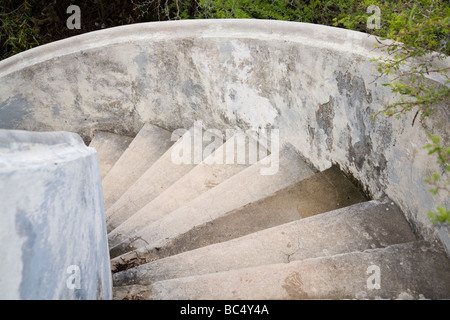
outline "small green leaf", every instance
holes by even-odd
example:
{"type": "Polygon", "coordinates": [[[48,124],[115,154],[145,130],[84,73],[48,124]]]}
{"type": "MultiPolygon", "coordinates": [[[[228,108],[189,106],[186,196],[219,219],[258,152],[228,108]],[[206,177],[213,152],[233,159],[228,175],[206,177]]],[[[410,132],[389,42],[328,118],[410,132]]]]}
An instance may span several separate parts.
{"type": "Polygon", "coordinates": [[[440,137],[436,136],[432,136],[430,137],[433,142],[433,143],[438,144],[440,143],[440,137]]]}

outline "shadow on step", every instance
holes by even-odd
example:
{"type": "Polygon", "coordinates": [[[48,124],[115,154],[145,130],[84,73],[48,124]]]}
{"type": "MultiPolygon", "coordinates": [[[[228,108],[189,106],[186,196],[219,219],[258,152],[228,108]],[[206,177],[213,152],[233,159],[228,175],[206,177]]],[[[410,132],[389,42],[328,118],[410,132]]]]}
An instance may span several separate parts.
{"type": "MultiPolygon", "coordinates": [[[[144,253],[139,251],[130,252],[125,259],[117,258],[113,264],[113,272],[122,271],[136,266],[145,263],[212,244],[226,241],[289,222],[370,200],[336,167],[331,168],[318,173],[281,190],[270,196],[232,211],[221,217],[202,225],[197,226],[189,231],[174,238],[164,247],[154,247],[144,253]]],[[[118,246],[112,249],[110,253],[112,258],[137,249],[129,243],[144,243],[136,238],[134,242],[128,242],[122,247],[118,246]]]]}

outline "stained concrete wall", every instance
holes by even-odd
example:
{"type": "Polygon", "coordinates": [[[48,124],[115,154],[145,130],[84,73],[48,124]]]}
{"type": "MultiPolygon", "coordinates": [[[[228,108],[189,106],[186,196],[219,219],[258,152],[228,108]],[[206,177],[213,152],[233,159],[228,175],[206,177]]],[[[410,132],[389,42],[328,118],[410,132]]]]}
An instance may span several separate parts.
{"type": "MultiPolygon", "coordinates": [[[[278,128],[282,139],[290,142],[318,169],[322,170],[335,163],[358,180],[375,199],[385,194],[398,203],[412,224],[425,238],[434,239],[437,230],[429,223],[426,213],[437,205],[450,206],[449,199],[442,195],[432,196],[423,180],[433,172],[442,170],[422,147],[428,142],[426,134],[427,129],[448,141],[449,109],[444,105],[440,106],[433,117],[424,123],[416,122],[412,126],[413,114],[407,115],[400,120],[382,117],[375,121],[369,116],[384,106],[385,102],[397,99],[389,89],[380,85],[388,79],[378,77],[377,66],[370,59],[384,54],[374,49],[375,39],[366,34],[324,26],[290,22],[251,20],[197,20],[140,24],[108,29],[71,38],[33,49],[0,62],[0,127],[33,130],[64,130],[78,132],[87,142],[99,130],[135,134],[144,122],[150,122],[171,130],[182,127],[187,128],[200,118],[209,128],[223,129],[232,127],[247,128],[267,127],[278,128]]],[[[449,59],[439,62],[445,66],[449,65],[449,59]]]]}
{"type": "Polygon", "coordinates": [[[109,256],[97,155],[94,149],[88,148],[77,134],[64,132],[39,133],[10,130],[0,130],[0,255],[2,259],[0,266],[0,299],[112,299],[109,256]]]}

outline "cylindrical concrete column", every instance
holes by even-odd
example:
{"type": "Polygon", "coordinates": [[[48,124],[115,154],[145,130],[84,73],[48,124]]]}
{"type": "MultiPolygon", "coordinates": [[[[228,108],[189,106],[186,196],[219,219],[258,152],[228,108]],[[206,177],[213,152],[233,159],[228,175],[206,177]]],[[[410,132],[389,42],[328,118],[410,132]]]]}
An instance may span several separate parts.
{"type": "Polygon", "coordinates": [[[0,266],[0,299],[112,299],[111,279],[100,175],[96,151],[86,146],[77,134],[65,132],[33,132],[10,130],[0,130],[0,255],[2,259],[0,266]]]}

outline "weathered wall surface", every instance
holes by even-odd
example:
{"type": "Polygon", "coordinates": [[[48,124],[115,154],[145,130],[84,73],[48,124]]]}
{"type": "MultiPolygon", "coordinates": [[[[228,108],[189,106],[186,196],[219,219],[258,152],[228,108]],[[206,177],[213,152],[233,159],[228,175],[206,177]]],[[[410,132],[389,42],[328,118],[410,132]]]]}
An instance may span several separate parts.
{"type": "Polygon", "coordinates": [[[86,147],[78,134],[55,132],[47,133],[4,130],[0,130],[0,255],[2,259],[0,266],[0,299],[112,299],[111,279],[103,203],[97,156],[94,149],[86,147]]]}
{"type": "Polygon", "coordinates": [[[386,194],[399,204],[416,229],[427,238],[433,238],[435,231],[425,213],[438,205],[450,206],[449,200],[442,196],[432,197],[423,179],[442,169],[436,165],[436,159],[428,156],[422,148],[427,142],[426,129],[448,140],[449,105],[441,106],[434,117],[424,124],[417,121],[412,126],[412,114],[399,120],[382,118],[375,120],[369,116],[395,97],[381,84],[387,80],[377,76],[376,64],[369,59],[382,54],[373,49],[375,40],[362,33],[323,26],[288,22],[248,20],[208,20],[141,24],[109,29],[68,39],[37,48],[0,62],[0,127],[33,130],[66,130],[80,133],[85,140],[89,140],[95,130],[136,133],[145,121],[171,130],[191,126],[195,120],[201,120],[210,128],[224,129],[234,127],[247,128],[270,127],[279,129],[282,140],[290,142],[320,171],[335,163],[359,180],[374,198],[386,194]]]}

